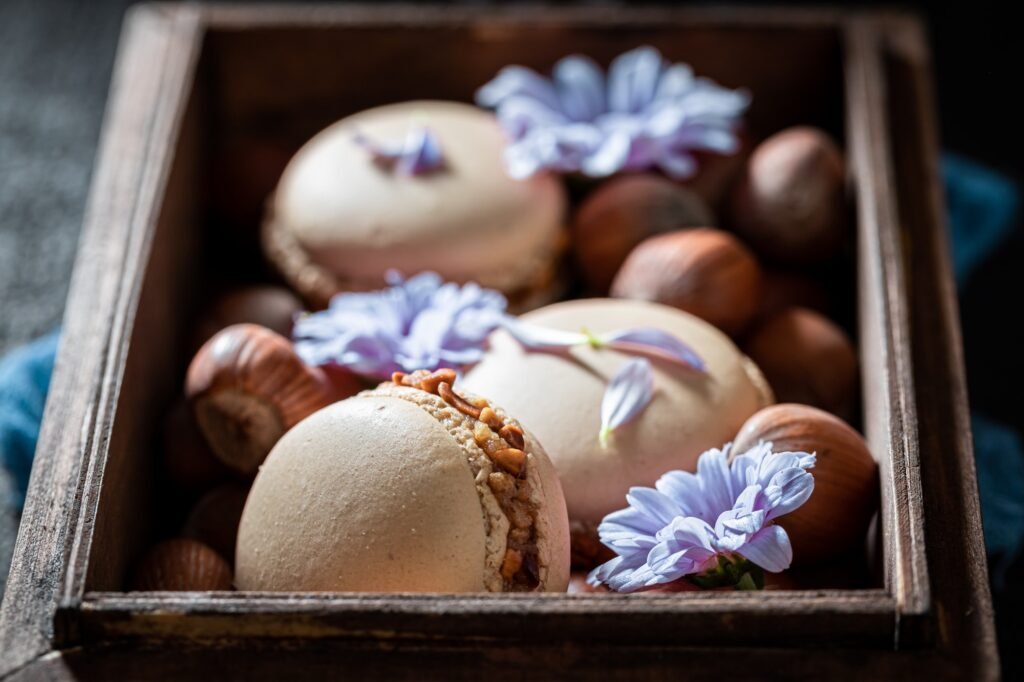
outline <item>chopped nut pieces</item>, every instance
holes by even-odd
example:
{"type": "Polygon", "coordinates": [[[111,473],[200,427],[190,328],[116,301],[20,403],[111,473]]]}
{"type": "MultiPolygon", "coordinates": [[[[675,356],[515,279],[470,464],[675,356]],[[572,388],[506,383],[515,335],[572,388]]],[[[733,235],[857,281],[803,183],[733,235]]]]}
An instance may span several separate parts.
{"type": "Polygon", "coordinates": [[[493,453],[491,457],[496,464],[509,473],[518,476],[523,472],[526,462],[526,453],[521,450],[513,448],[503,448],[493,453]]]}
{"type": "Polygon", "coordinates": [[[501,574],[506,581],[511,581],[517,572],[521,569],[523,562],[523,558],[520,552],[510,548],[506,553],[501,569],[501,574]]]}
{"type": "Polygon", "coordinates": [[[491,407],[487,406],[482,408],[480,412],[479,420],[494,430],[500,430],[504,425],[503,421],[491,407]]]}
{"type": "Polygon", "coordinates": [[[473,426],[473,439],[494,465],[496,469],[487,475],[487,483],[509,521],[506,554],[500,571],[508,587],[515,591],[534,590],[539,583],[539,577],[533,513],[530,508],[530,494],[529,483],[525,476],[528,456],[525,450],[525,436],[523,430],[515,424],[507,424],[485,399],[478,397],[464,398],[451,389],[457,374],[449,368],[435,371],[419,370],[408,374],[401,372],[392,373],[392,381],[396,384],[416,388],[438,396],[458,411],[477,421],[473,426]]]}
{"type": "Polygon", "coordinates": [[[498,435],[513,447],[521,450],[525,449],[525,440],[523,430],[517,426],[512,424],[506,424],[500,428],[498,435]]]}
{"type": "Polygon", "coordinates": [[[464,414],[475,419],[480,419],[481,409],[474,406],[469,403],[453,391],[450,384],[446,382],[441,382],[438,386],[438,395],[446,402],[451,405],[464,414]]]}

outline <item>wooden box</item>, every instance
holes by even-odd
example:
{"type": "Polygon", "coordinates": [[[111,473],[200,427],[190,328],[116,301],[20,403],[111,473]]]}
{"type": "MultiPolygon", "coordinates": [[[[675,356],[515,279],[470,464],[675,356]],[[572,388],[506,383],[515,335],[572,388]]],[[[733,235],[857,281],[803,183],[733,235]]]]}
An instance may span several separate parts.
{"type": "Polygon", "coordinates": [[[927,46],[918,20],[902,14],[795,9],[523,8],[193,6],[156,4],[134,8],[126,22],[90,203],[63,329],[63,338],[0,625],[0,673],[13,679],[90,678],[308,677],[490,679],[592,675],[600,679],[677,678],[993,678],[998,668],[967,411],[958,324],[937,174],[937,142],[927,46]],[[564,54],[581,51],[603,61],[638,44],[651,44],[727,85],[745,85],[756,95],[751,124],[768,132],[799,121],[820,124],[844,139],[857,214],[856,298],[863,385],[862,426],[881,469],[882,584],[874,589],[675,594],[654,596],[157,593],[121,592],[126,572],[147,541],[156,504],[152,440],[162,410],[179,387],[187,357],[186,326],[211,282],[235,276],[254,253],[237,242],[230,212],[218,207],[225,176],[216,158],[239,139],[270,139],[293,148],[331,120],[374,104],[421,97],[467,99],[507,62],[546,68],[564,54]]]}

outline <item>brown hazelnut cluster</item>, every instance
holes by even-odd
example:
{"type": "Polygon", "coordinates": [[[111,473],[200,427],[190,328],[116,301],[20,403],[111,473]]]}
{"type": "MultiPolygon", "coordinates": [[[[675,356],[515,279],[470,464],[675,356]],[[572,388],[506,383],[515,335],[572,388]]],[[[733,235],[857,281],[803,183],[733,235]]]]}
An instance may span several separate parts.
{"type": "Polygon", "coordinates": [[[624,175],[600,184],[583,199],[572,221],[573,250],[580,279],[589,293],[656,302],[684,310],[716,326],[739,343],[762,370],[780,400],[810,404],[847,418],[852,416],[857,389],[856,349],[843,329],[829,318],[831,301],[824,283],[848,239],[844,157],[836,144],[825,132],[809,127],[795,127],[777,133],[750,149],[750,135],[745,133],[741,153],[728,157],[711,157],[694,181],[682,185],[652,172],[624,175]],[[714,171],[714,191],[709,191],[704,171],[714,171]]]}
{"type": "Polygon", "coordinates": [[[326,370],[305,365],[295,352],[288,337],[301,304],[289,290],[274,286],[251,286],[233,290],[213,300],[194,325],[191,345],[198,348],[188,368],[183,394],[167,413],[162,431],[163,468],[186,514],[173,520],[180,536],[154,546],[137,564],[133,580],[134,589],[159,590],[231,590],[231,570],[239,521],[253,476],[283,433],[313,412],[337,400],[353,395],[364,387],[355,376],[343,370],[326,370]]]}

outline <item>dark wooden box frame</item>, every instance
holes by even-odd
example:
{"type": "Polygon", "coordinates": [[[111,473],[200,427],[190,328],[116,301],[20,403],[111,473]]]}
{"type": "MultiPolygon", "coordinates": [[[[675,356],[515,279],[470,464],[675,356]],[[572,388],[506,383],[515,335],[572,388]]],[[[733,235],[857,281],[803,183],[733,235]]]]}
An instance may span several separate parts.
{"type": "Polygon", "coordinates": [[[132,9],[122,41],[92,194],[68,302],[61,346],[0,624],[0,675],[14,679],[64,677],[258,677],[343,675],[418,679],[425,676],[512,679],[528,669],[540,678],[589,673],[608,678],[684,673],[695,678],[836,677],[997,677],[998,669],[966,403],[956,300],[951,280],[937,169],[937,140],[926,39],[916,18],[895,12],[849,13],[829,10],[360,7],[212,7],[148,5],[132,9]],[[138,534],[143,430],[152,428],[146,395],[174,390],[162,339],[180,338],[182,321],[174,312],[196,294],[180,281],[200,237],[180,226],[198,223],[196,189],[207,93],[194,86],[204,50],[216,51],[242,108],[260,102],[259,74],[244,71],[246,50],[259,49],[260,31],[332,31],[340,38],[360,32],[399,36],[408,31],[453,30],[500,40],[530,31],[559,33],[668,31],[677,26],[710,33],[823,32],[835,37],[842,63],[845,134],[858,212],[858,306],[866,436],[881,465],[884,589],[647,596],[399,595],[117,592],[130,549],[112,540],[138,534]]]}

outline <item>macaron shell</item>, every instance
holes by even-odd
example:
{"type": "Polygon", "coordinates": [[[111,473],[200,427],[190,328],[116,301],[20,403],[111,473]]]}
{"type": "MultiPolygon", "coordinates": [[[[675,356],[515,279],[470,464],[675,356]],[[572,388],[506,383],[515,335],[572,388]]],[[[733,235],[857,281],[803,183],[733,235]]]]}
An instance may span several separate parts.
{"type": "Polygon", "coordinates": [[[504,135],[493,114],[463,103],[435,101],[414,101],[379,107],[345,118],[318,134],[300,150],[285,171],[274,196],[274,219],[287,227],[314,263],[361,287],[379,286],[388,267],[409,275],[431,268],[449,280],[470,281],[508,291],[523,287],[558,256],[564,240],[563,230],[567,200],[560,180],[544,172],[522,181],[509,178],[503,165],[504,135]],[[356,131],[377,142],[398,142],[416,125],[426,126],[438,139],[446,165],[440,171],[407,177],[376,164],[368,152],[353,140],[356,131]]]}
{"type": "Polygon", "coordinates": [[[640,415],[615,431],[606,448],[599,444],[601,402],[609,381],[627,360],[637,356],[583,345],[570,350],[567,355],[527,351],[504,330],[494,333],[486,358],[466,375],[464,386],[501,404],[544,444],[562,482],[570,518],[596,524],[607,514],[625,506],[625,494],[632,485],[652,485],[662,474],[672,469],[695,470],[698,456],[707,448],[720,447],[733,438],[745,419],[772,400],[757,369],[724,334],[696,317],[659,304],[625,300],[595,299],[557,303],[524,315],[523,321],[556,329],[599,333],[638,327],[655,327],[671,333],[690,345],[707,365],[705,373],[653,360],[655,395],[640,415]]]}
{"type": "Polygon", "coordinates": [[[484,591],[483,573],[485,541],[480,502],[462,449],[440,423],[420,408],[402,400],[385,397],[360,397],[336,403],[310,416],[287,433],[271,452],[254,482],[240,522],[236,559],[236,585],[243,590],[458,592],[484,591]]]}

